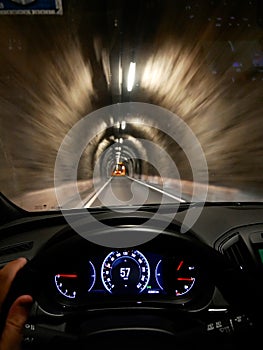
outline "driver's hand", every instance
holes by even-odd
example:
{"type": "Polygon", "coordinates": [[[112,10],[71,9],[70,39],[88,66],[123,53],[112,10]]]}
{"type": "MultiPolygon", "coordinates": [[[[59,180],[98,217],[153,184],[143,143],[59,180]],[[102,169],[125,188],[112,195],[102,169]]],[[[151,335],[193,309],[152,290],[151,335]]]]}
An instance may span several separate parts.
{"type": "MultiPolygon", "coordinates": [[[[33,300],[30,295],[22,295],[17,298],[12,305],[9,310],[2,333],[0,336],[0,350],[20,350],[23,337],[23,329],[29,315],[31,305],[33,300]]],[[[6,264],[0,271],[0,311],[1,313],[1,308],[10,288],[12,282],[18,270],[22,268],[28,261],[24,258],[19,258],[6,264]]]]}

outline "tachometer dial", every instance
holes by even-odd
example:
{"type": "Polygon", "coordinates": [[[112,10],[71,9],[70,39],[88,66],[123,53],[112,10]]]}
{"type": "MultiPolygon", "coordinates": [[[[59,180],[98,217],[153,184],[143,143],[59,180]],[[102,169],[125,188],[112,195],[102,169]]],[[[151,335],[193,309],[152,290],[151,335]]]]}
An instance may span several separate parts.
{"type": "Polygon", "coordinates": [[[56,274],[55,277],[55,283],[56,287],[60,294],[61,294],[67,298],[71,299],[76,298],[78,286],[78,275],[76,274],[64,274],[60,273],[62,274],[56,274]]]}
{"type": "Polygon", "coordinates": [[[143,254],[137,250],[125,250],[123,251],[113,251],[107,255],[102,265],[101,272],[101,278],[104,286],[110,293],[119,294],[126,294],[141,293],[146,287],[149,281],[150,277],[150,271],[149,264],[147,260],[143,254]]]}
{"type": "Polygon", "coordinates": [[[96,274],[94,266],[90,260],[87,265],[87,269],[85,272],[85,278],[83,278],[83,273],[62,273],[56,274],[54,278],[56,287],[59,293],[65,297],[70,299],[74,299],[78,297],[82,293],[86,291],[90,291],[94,285],[96,277],[96,274]]]}

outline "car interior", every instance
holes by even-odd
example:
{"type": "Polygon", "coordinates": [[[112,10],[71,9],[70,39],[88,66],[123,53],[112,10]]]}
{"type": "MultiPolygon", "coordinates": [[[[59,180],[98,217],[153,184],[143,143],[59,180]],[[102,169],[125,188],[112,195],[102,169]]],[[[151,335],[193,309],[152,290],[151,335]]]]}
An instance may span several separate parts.
{"type": "Polygon", "coordinates": [[[220,349],[247,349],[261,342],[263,303],[263,141],[262,133],[263,35],[263,4],[261,0],[205,0],[135,0],[131,1],[109,0],[0,1],[0,166],[0,268],[22,255],[28,262],[16,275],[1,310],[0,325],[2,330],[10,306],[19,295],[30,294],[34,300],[23,334],[23,349],[55,349],[59,347],[89,349],[96,345],[109,348],[190,349],[194,347],[220,349]]]}

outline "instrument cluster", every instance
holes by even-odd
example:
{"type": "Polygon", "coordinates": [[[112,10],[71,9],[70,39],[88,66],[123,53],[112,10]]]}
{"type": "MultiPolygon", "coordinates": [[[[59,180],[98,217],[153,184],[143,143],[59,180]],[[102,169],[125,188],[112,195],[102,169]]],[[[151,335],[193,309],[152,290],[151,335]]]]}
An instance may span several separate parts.
{"type": "Polygon", "coordinates": [[[165,256],[155,252],[136,249],[118,249],[94,256],[79,258],[77,262],[69,263],[55,267],[49,277],[49,285],[51,285],[52,295],[59,304],[72,306],[87,304],[94,300],[109,300],[109,298],[139,298],[142,300],[173,300],[174,302],[183,303],[190,301],[200,290],[200,286],[204,283],[204,279],[198,265],[188,256],[165,256]]]}

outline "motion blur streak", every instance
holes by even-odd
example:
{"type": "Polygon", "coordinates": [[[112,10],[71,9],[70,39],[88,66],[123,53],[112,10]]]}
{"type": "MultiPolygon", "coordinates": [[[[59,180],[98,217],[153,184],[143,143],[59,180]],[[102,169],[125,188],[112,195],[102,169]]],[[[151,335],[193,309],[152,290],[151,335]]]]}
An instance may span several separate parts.
{"type": "MultiPolygon", "coordinates": [[[[1,184],[5,184],[4,193],[11,197],[27,191],[53,187],[53,181],[54,166],[58,149],[64,137],[69,130],[78,120],[91,111],[91,100],[94,95],[92,80],[92,72],[88,61],[84,61],[79,42],[74,38],[69,38],[56,28],[49,28],[45,23],[33,33],[23,33],[23,27],[17,23],[18,30],[14,32],[14,23],[1,23],[1,28],[4,32],[0,39],[2,48],[9,43],[10,47],[6,57],[1,57],[1,65],[0,72],[1,76],[0,87],[1,132],[0,136],[1,144],[1,169],[0,178],[1,184]],[[12,44],[10,37],[16,38],[12,44]],[[53,39],[57,44],[52,43],[53,39]]],[[[17,22],[24,19],[16,18],[17,22]]]]}
{"type": "MultiPolygon", "coordinates": [[[[252,37],[258,40],[254,45],[258,46],[262,37],[262,30],[257,32],[254,28],[250,29],[244,28],[232,35],[237,43],[235,47],[235,55],[231,50],[231,46],[225,47],[224,39],[232,34],[226,30],[216,32],[214,28],[208,26],[203,31],[201,27],[190,27],[187,31],[182,22],[176,21],[170,15],[170,22],[166,22],[161,26],[155,41],[153,52],[148,58],[144,67],[141,80],[141,87],[146,90],[153,103],[160,105],[174,112],[189,125],[199,140],[207,158],[211,184],[249,189],[250,193],[262,192],[263,188],[262,176],[263,166],[262,158],[263,154],[262,121],[263,110],[262,97],[262,81],[248,59],[248,40],[252,37]],[[234,71],[233,62],[239,58],[243,63],[242,71],[234,71]],[[213,66],[218,68],[213,70],[213,66]]],[[[174,151],[174,160],[178,155],[177,150],[174,151]]],[[[179,168],[183,168],[183,164],[179,164],[179,168]]]]}

